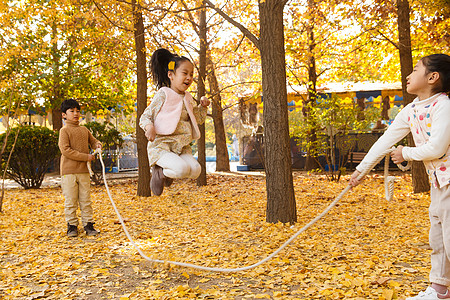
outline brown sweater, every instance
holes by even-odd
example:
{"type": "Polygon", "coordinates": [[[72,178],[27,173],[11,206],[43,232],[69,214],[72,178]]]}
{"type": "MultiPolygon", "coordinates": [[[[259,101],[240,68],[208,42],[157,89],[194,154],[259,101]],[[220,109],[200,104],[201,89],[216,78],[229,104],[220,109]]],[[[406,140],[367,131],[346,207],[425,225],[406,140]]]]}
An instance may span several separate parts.
{"type": "Polygon", "coordinates": [[[60,171],[61,175],[83,173],[88,173],[87,163],[89,156],[89,145],[94,149],[100,142],[96,139],[95,139],[89,130],[85,127],[78,124],[80,123],[66,120],[66,125],[60,130],[58,143],[61,153],[62,153],[60,167],[60,171]]]}

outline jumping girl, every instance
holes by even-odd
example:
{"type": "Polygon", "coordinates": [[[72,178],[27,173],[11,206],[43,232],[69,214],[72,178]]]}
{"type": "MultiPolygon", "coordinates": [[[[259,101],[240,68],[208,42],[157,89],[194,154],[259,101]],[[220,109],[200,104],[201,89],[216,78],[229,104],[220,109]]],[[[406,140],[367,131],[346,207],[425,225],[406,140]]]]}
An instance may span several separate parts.
{"type": "Polygon", "coordinates": [[[413,71],[407,78],[407,92],[418,96],[414,101],[402,109],[386,132],[372,147],[351,177],[350,183],[353,187],[361,183],[357,179],[358,175],[375,161],[378,154],[386,150],[411,132],[416,146],[412,147],[399,146],[391,154],[392,160],[397,164],[405,161],[423,161],[431,182],[430,204],[429,211],[431,226],[429,234],[429,242],[432,249],[431,258],[431,269],[429,277],[431,284],[425,291],[416,296],[406,299],[413,300],[419,300],[450,299],[450,293],[447,288],[450,284],[450,129],[450,100],[448,96],[450,89],[450,56],[443,54],[435,54],[422,58],[416,65],[413,71]]]}
{"type": "Polygon", "coordinates": [[[200,132],[197,124],[204,123],[208,106],[210,102],[206,97],[202,97],[198,106],[187,90],[193,82],[194,65],[188,58],[174,54],[165,49],[158,49],[153,53],[150,63],[150,68],[154,82],[158,89],[151,102],[141,116],[139,125],[145,131],[145,135],[149,141],[147,146],[149,163],[152,168],[152,176],[150,184],[153,194],[158,196],[162,194],[164,186],[170,186],[174,179],[183,178],[197,178],[201,171],[201,166],[193,156],[190,143],[200,137],[200,132]]]}

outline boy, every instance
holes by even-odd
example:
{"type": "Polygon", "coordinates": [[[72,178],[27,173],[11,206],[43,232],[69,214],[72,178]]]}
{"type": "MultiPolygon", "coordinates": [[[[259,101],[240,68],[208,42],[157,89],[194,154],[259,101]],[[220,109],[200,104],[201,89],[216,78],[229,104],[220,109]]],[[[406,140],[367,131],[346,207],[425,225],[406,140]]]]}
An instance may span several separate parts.
{"type": "Polygon", "coordinates": [[[65,121],[65,125],[60,131],[58,144],[62,154],[60,166],[62,191],[65,199],[65,218],[68,225],[67,237],[76,237],[78,234],[78,219],[76,213],[78,205],[80,206],[81,216],[82,222],[87,235],[91,237],[100,233],[93,228],[93,213],[90,196],[90,178],[87,163],[93,160],[95,156],[89,153],[89,145],[93,148],[97,147],[101,149],[101,143],[96,139],[86,127],[79,125],[80,111],[80,105],[75,99],[67,99],[62,102],[61,107],[62,116],[65,121]]]}

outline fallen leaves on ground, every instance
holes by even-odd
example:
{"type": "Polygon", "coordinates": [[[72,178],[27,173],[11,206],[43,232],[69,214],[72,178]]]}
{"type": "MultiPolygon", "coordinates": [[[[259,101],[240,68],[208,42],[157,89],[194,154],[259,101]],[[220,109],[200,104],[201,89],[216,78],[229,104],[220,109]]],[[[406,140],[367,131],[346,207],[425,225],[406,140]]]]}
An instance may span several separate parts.
{"type": "MultiPolygon", "coordinates": [[[[377,299],[402,299],[426,288],[429,269],[429,249],[427,239],[429,194],[412,194],[410,175],[397,176],[394,201],[384,200],[383,177],[375,174],[367,178],[362,185],[349,192],[326,216],[302,234],[272,260],[251,270],[235,273],[218,273],[149,262],[143,259],[132,246],[126,237],[111,204],[104,187],[93,187],[91,192],[94,209],[95,227],[102,232],[98,237],[87,237],[83,232],[76,238],[67,238],[64,217],[64,201],[59,188],[32,190],[7,189],[4,201],[4,213],[0,214],[0,298],[5,299],[377,299]]],[[[123,181],[110,186],[111,193],[130,233],[143,252],[150,258],[191,263],[209,267],[234,268],[251,265],[268,256],[318,214],[322,212],[345,187],[348,181],[330,182],[322,176],[294,173],[298,221],[295,225],[271,224],[265,222],[266,193],[264,176],[208,175],[208,186],[197,187],[195,181],[178,180],[159,197],[136,197],[136,180],[123,181]]]]}

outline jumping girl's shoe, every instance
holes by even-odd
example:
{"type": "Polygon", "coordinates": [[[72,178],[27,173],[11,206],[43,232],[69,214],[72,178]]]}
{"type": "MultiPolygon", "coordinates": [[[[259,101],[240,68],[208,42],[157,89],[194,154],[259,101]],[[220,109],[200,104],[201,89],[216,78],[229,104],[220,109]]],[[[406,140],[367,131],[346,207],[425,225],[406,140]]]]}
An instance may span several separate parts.
{"type": "Polygon", "coordinates": [[[423,292],[420,292],[417,296],[408,298],[405,299],[408,300],[434,300],[445,299],[450,298],[449,292],[447,290],[446,294],[439,294],[435,289],[430,286],[423,292]],[[438,296],[438,295],[442,297],[440,299],[438,296]]]}
{"type": "Polygon", "coordinates": [[[163,173],[163,169],[159,166],[155,164],[152,168],[152,175],[151,179],[150,184],[151,189],[154,195],[159,196],[162,194],[164,187],[166,178],[163,173]]]}
{"type": "Polygon", "coordinates": [[[169,187],[173,182],[174,180],[173,178],[165,177],[165,187],[169,187]]]}

